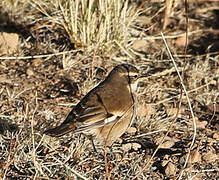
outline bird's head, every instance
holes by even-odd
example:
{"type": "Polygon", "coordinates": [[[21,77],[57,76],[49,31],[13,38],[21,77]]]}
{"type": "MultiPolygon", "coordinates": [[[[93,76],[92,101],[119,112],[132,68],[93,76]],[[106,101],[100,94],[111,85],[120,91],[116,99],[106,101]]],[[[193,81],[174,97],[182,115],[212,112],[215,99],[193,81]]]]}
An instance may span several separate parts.
{"type": "Polygon", "coordinates": [[[135,66],[128,64],[122,64],[118,65],[112,70],[110,74],[113,76],[117,76],[117,78],[126,79],[127,79],[127,80],[133,91],[135,91],[137,88],[138,79],[139,75],[139,71],[135,66]]]}

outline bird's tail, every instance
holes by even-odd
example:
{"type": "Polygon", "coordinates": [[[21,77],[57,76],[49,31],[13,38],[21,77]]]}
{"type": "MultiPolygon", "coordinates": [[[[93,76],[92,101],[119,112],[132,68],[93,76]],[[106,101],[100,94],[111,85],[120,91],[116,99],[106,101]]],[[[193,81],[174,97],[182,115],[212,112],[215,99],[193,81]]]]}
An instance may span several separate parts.
{"type": "Polygon", "coordinates": [[[76,128],[74,123],[65,123],[67,124],[62,124],[59,126],[52,129],[49,129],[44,132],[44,134],[54,137],[59,137],[64,135],[70,132],[74,132],[76,128]]]}

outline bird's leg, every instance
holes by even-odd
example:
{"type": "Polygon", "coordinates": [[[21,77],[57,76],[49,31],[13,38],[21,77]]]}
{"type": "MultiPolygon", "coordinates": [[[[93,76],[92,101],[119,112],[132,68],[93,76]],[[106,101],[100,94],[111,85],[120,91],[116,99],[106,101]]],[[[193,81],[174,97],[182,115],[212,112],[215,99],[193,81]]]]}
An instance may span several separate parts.
{"type": "Polygon", "coordinates": [[[95,147],[93,139],[90,139],[91,142],[95,153],[97,153],[96,147],[95,147]]]}
{"type": "Polygon", "coordinates": [[[96,148],[94,144],[93,137],[92,135],[86,135],[86,136],[91,142],[94,152],[97,153],[97,152],[96,148]]]}

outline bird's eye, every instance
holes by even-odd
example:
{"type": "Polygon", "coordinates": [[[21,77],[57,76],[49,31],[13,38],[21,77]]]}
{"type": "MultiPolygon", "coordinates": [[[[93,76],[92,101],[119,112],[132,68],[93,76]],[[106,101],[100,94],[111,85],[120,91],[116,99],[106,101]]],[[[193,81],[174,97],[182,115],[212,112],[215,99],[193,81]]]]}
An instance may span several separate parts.
{"type": "Polygon", "coordinates": [[[138,76],[136,75],[132,75],[134,76],[130,76],[131,81],[133,81],[137,80],[138,76]]]}

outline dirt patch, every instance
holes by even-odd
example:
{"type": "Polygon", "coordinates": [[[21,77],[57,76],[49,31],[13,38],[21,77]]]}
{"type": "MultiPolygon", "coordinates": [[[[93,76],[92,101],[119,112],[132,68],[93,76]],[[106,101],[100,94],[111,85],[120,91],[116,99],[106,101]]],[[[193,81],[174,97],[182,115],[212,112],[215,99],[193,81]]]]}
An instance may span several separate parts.
{"type": "Polygon", "coordinates": [[[18,34],[13,33],[9,33],[4,32],[0,33],[0,54],[2,55],[6,55],[11,54],[15,52],[16,52],[17,49],[19,44],[19,38],[18,34]]]}
{"type": "Polygon", "coordinates": [[[197,126],[196,140],[192,149],[190,147],[194,132],[193,121],[185,94],[179,99],[181,92],[180,81],[169,57],[160,34],[163,20],[164,4],[152,1],[144,6],[145,10],[137,20],[135,26],[130,29],[132,36],[128,41],[125,50],[117,41],[118,52],[106,55],[101,51],[91,51],[77,48],[68,37],[66,32],[60,25],[52,21],[44,14],[53,12],[49,11],[43,12],[38,9],[44,6],[29,7],[29,13],[20,10],[21,17],[13,16],[0,25],[10,29],[11,25],[22,24],[27,33],[18,35],[4,32],[0,34],[1,53],[0,69],[0,177],[4,179],[68,179],[77,177],[95,179],[103,179],[107,177],[106,168],[110,171],[111,179],[132,179],[150,162],[148,167],[135,179],[177,179],[184,169],[183,179],[190,179],[194,177],[198,179],[216,179],[218,175],[219,158],[218,129],[219,112],[218,107],[219,72],[218,65],[219,61],[218,42],[218,27],[216,2],[194,2],[190,4],[189,41],[188,54],[184,56],[185,28],[185,17],[183,3],[179,3],[170,18],[170,23],[164,33],[181,74],[184,71],[184,82],[190,98],[197,126]],[[137,117],[132,127],[108,150],[106,155],[108,162],[106,167],[103,147],[97,145],[98,153],[94,153],[90,141],[82,135],[70,133],[60,138],[53,138],[43,135],[42,132],[61,123],[76,103],[92,88],[102,80],[115,65],[124,62],[133,64],[139,68],[142,74],[148,74],[147,78],[139,83],[137,117]],[[162,143],[160,143],[176,115],[178,116],[167,136],[162,143]],[[191,153],[186,169],[183,167],[190,149],[191,153]],[[157,146],[161,145],[154,158],[150,159],[157,146]],[[8,53],[13,54],[14,59],[8,59],[8,53]],[[181,108],[177,107],[181,101],[181,108]],[[18,57],[30,57],[23,59],[18,57]],[[64,54],[57,54],[64,51],[64,54]]]}

